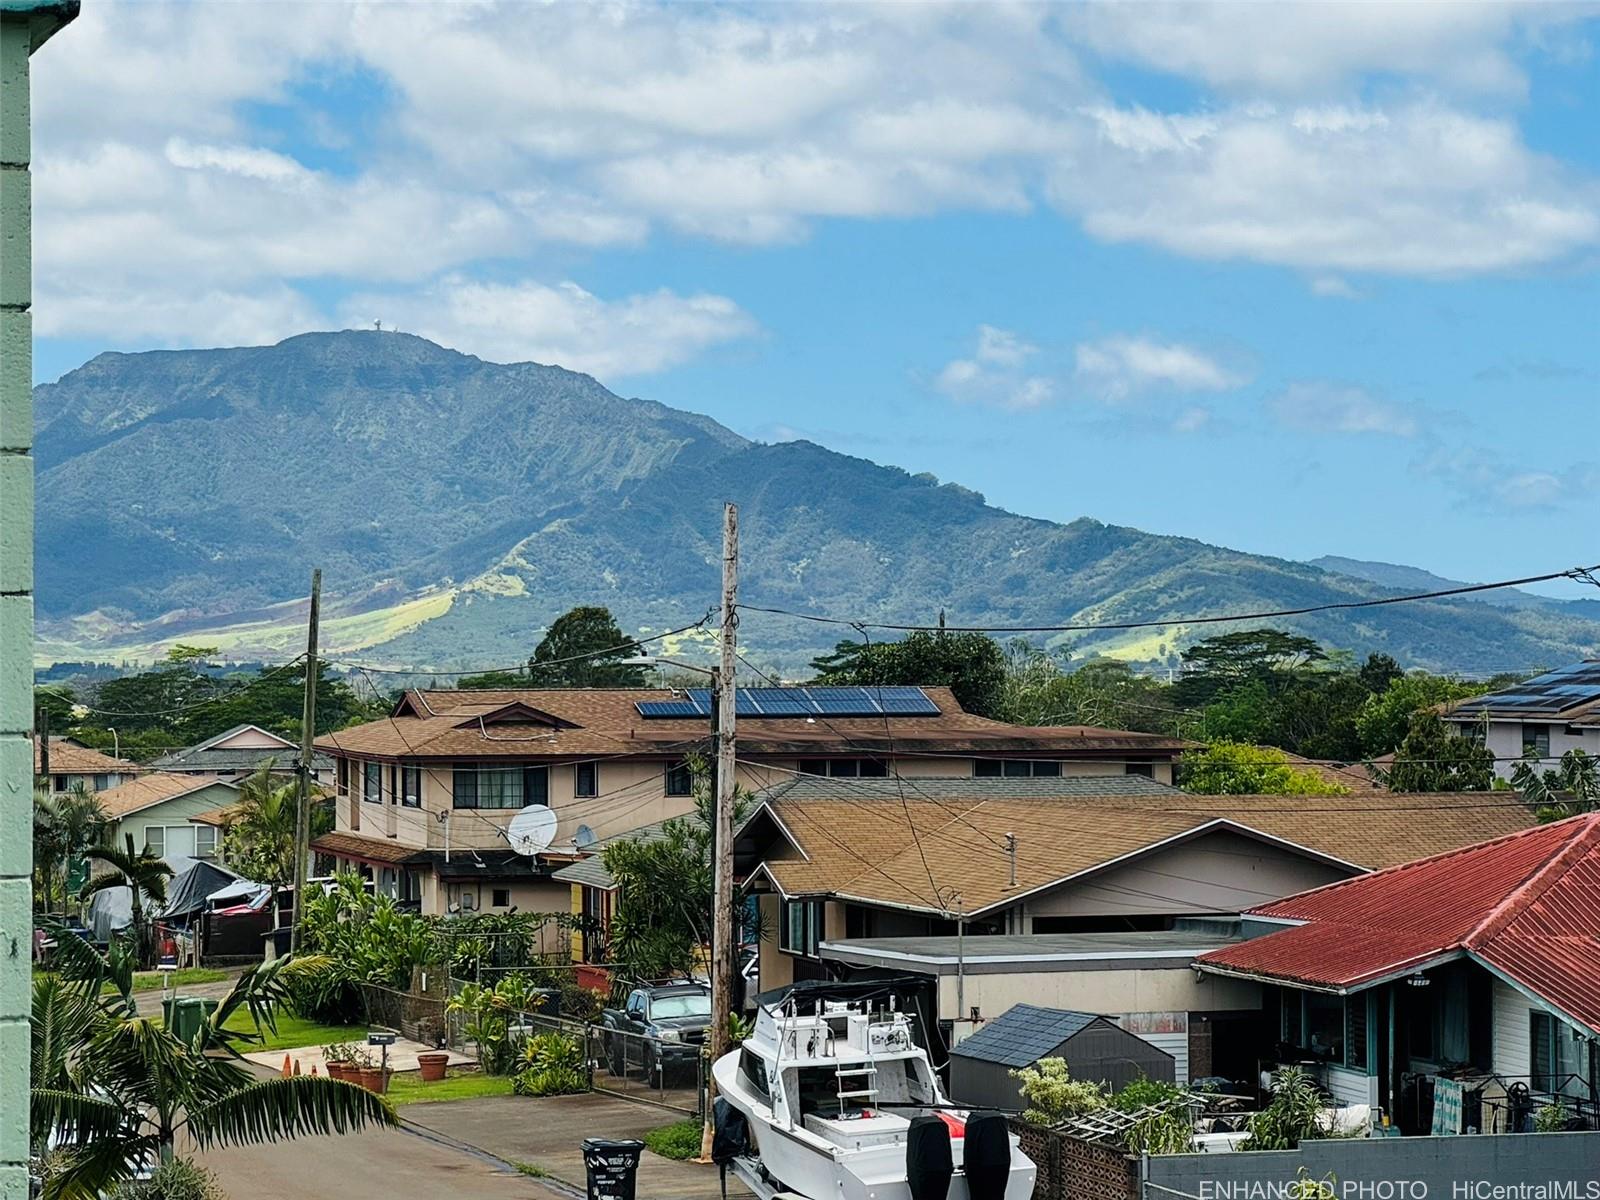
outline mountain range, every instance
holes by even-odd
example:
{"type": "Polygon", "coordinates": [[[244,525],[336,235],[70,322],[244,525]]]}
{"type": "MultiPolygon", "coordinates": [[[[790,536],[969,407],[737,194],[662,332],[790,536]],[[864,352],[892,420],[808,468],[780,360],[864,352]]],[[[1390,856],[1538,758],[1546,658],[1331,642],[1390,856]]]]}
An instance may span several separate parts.
{"type": "MultiPolygon", "coordinates": [[[[303,644],[304,598],[313,564],[324,571],[324,645],[370,663],[439,669],[507,665],[525,658],[550,619],[578,602],[608,604],[627,630],[648,634],[697,622],[717,600],[721,502],[740,503],[743,597],[748,603],[862,621],[996,625],[1033,625],[1163,619],[1161,629],[1074,635],[1057,643],[1154,663],[1215,628],[1181,618],[1359,600],[1448,584],[1415,568],[1330,558],[1298,563],[1082,519],[1063,524],[1002,511],[968,488],[801,442],[754,443],[706,417],[614,394],[590,377],[550,365],[490,363],[403,333],[307,333],[268,347],[104,354],[35,392],[38,501],[37,596],[42,660],[150,659],[177,640],[214,646],[232,657],[287,657],[303,644]]],[[[1274,622],[1358,653],[1383,650],[1409,665],[1483,672],[1559,663],[1600,650],[1600,602],[1551,600],[1519,592],[1322,614],[1274,622]]],[[[852,630],[750,611],[741,637],[759,662],[793,669],[852,630]]],[[[693,635],[670,645],[693,653],[693,635]]]]}

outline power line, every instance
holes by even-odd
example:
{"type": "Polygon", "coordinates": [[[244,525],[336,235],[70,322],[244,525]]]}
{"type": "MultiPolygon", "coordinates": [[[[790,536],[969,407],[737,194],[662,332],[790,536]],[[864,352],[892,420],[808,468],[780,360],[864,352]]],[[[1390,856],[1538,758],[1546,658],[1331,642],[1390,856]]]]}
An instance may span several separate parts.
{"type": "Polygon", "coordinates": [[[144,712],[103,709],[70,701],[75,710],[80,708],[95,715],[129,718],[144,718],[179,714],[232,700],[259,685],[298,666],[306,656],[302,654],[282,665],[223,692],[192,703],[171,708],[144,712]]]}
{"type": "MultiPolygon", "coordinates": [[[[1012,626],[945,626],[946,633],[1027,633],[1116,631],[1178,625],[1212,624],[1298,616],[1327,611],[1361,609],[1444,598],[1561,579],[1594,582],[1593,572],[1600,571],[1600,564],[1521,578],[1397,596],[1354,601],[1344,601],[1294,608],[1236,614],[1175,617],[1121,622],[1012,626]]],[[[824,624],[854,628],[859,632],[866,628],[897,632],[935,632],[939,626],[874,622],[794,611],[778,607],[742,604],[743,609],[824,624]]]]}

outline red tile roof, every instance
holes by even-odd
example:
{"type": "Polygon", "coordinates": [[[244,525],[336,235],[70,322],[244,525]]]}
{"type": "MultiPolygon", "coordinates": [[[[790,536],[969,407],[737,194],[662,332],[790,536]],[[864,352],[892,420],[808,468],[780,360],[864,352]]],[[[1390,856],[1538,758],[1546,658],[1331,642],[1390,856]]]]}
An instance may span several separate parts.
{"type": "Polygon", "coordinates": [[[1550,1002],[1572,1018],[1600,1031],[1600,840],[1600,813],[1593,812],[1309,891],[1253,910],[1253,915],[1303,923],[1200,957],[1200,966],[1313,987],[1350,990],[1411,971],[1439,958],[1466,954],[1550,1002]]]}

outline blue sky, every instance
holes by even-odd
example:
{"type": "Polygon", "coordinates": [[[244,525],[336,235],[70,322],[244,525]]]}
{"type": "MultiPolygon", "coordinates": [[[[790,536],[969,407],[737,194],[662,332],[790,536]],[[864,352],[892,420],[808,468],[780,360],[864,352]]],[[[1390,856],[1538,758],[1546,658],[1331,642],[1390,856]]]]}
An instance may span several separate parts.
{"type": "Polygon", "coordinates": [[[38,379],[52,379],[105,349],[252,344],[379,320],[500,362],[533,359],[590,371],[617,391],[707,413],[755,439],[800,438],[972,486],[1005,508],[1060,520],[1082,515],[1293,558],[1330,553],[1411,563],[1457,577],[1498,579],[1600,560],[1592,522],[1600,496],[1600,294],[1600,75],[1591,10],[1530,5],[631,6],[341,3],[309,5],[97,3],[35,62],[38,379]]]}

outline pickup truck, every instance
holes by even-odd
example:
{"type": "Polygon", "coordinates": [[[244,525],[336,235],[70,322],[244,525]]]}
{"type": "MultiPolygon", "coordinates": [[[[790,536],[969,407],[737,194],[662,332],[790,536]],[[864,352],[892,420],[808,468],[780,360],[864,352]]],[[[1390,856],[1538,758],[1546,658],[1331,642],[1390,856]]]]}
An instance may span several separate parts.
{"type": "Polygon", "coordinates": [[[624,1076],[635,1067],[641,1068],[648,1082],[660,1084],[669,1072],[694,1071],[711,1023],[711,998],[709,988],[696,982],[636,986],[629,990],[621,1007],[606,1008],[601,1015],[609,1070],[614,1076],[624,1076]]]}

